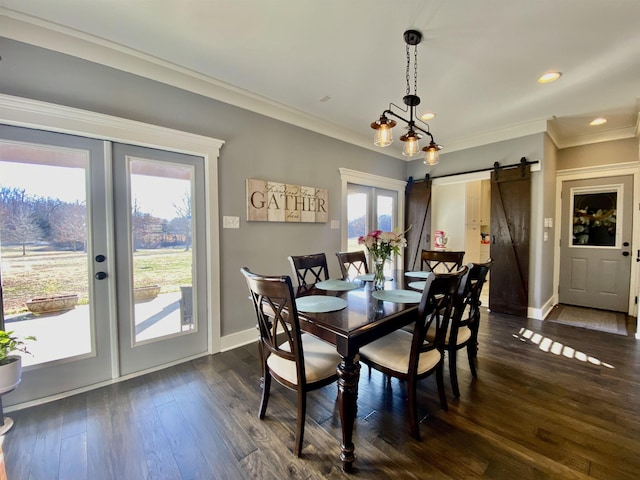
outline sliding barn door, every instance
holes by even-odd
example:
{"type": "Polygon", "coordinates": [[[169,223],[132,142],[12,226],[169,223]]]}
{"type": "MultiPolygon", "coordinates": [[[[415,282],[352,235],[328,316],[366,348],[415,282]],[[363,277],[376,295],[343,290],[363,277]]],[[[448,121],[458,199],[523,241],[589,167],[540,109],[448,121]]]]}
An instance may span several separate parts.
{"type": "Polygon", "coordinates": [[[530,168],[527,164],[517,168],[500,170],[491,174],[491,239],[490,254],[494,262],[491,273],[491,287],[489,297],[489,307],[491,311],[527,317],[528,299],[529,249],[531,189],[530,182],[530,168]]]}
{"type": "Polygon", "coordinates": [[[404,263],[405,271],[419,270],[421,265],[420,256],[422,249],[429,249],[430,241],[431,215],[431,195],[432,189],[430,180],[426,180],[421,182],[408,183],[406,193],[405,228],[409,228],[405,236],[407,240],[407,247],[405,250],[404,263]]]}

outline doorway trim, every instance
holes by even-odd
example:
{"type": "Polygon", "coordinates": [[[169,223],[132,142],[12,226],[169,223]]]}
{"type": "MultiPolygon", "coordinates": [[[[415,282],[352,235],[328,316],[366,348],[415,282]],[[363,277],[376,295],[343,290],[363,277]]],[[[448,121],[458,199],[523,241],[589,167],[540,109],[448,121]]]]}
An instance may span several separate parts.
{"type": "MultiPolygon", "coordinates": [[[[625,175],[633,175],[632,250],[637,253],[640,239],[640,211],[638,207],[640,199],[640,165],[637,161],[624,163],[560,170],[556,172],[555,220],[553,289],[552,304],[557,306],[559,299],[558,295],[560,271],[560,242],[561,232],[560,223],[562,216],[562,202],[561,197],[562,185],[564,181],[611,177],[625,175]]],[[[632,260],[631,267],[629,293],[628,316],[638,316],[638,306],[635,301],[638,291],[639,282],[638,275],[640,271],[637,261],[632,260]]]]}
{"type": "MultiPolygon", "coordinates": [[[[205,196],[207,200],[206,223],[206,249],[208,261],[207,270],[207,304],[209,329],[208,348],[209,355],[221,351],[220,324],[220,272],[219,249],[219,208],[217,192],[218,182],[218,158],[224,141],[213,138],[98,113],[8,95],[0,94],[0,121],[9,125],[69,134],[114,142],[127,143],[140,146],[204,157],[205,167],[205,196]]],[[[113,378],[119,377],[115,369],[113,378]]]]}

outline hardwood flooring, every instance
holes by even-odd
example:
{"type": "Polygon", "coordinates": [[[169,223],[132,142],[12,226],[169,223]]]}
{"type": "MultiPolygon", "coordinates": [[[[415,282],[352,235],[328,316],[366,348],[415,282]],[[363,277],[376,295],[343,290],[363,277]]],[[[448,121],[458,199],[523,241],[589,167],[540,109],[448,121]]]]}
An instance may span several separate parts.
{"type": "Polygon", "coordinates": [[[3,445],[8,477],[12,480],[61,479],[121,480],[226,479],[417,478],[449,479],[472,478],[511,479],[636,479],[640,470],[640,348],[635,338],[561,325],[483,312],[477,379],[472,381],[463,351],[459,362],[460,400],[451,399],[448,412],[440,410],[434,377],[422,381],[419,390],[422,442],[414,441],[408,434],[405,385],[362,367],[354,442],[357,456],[354,474],[343,474],[338,457],[340,430],[335,384],[310,394],[302,459],[292,454],[295,425],[295,394],[274,383],[266,419],[257,419],[260,392],[257,347],[250,345],[64,399],[10,413],[16,424],[6,437],[3,445]]]}

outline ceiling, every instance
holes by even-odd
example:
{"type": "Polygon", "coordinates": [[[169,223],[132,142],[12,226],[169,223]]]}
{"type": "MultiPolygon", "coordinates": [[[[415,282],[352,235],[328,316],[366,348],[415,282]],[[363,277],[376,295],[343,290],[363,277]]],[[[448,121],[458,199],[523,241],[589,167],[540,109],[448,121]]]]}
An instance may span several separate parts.
{"type": "MultiPolygon", "coordinates": [[[[483,0],[403,0],[133,0],[2,0],[2,35],[121,68],[201,93],[372,149],[373,131],[369,126],[391,102],[400,105],[406,92],[406,57],[403,32],[409,28],[421,31],[424,39],[418,47],[418,94],[422,100],[417,112],[434,111],[438,116],[428,123],[436,141],[445,147],[442,153],[548,130],[560,147],[638,135],[640,95],[640,2],[636,0],[483,0]],[[550,70],[562,71],[562,77],[552,84],[538,84],[537,77],[550,70]],[[597,115],[609,118],[607,123],[598,127],[587,126],[597,115]],[[134,66],[133,57],[146,67],[134,66]]],[[[400,158],[401,142],[396,141],[383,152],[400,158]]]]}

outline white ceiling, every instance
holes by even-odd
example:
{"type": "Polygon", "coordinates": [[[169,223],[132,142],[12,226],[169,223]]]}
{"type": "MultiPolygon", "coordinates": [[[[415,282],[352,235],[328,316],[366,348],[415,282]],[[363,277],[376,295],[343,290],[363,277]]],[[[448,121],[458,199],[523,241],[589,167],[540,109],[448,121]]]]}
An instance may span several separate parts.
{"type": "MultiPolygon", "coordinates": [[[[199,92],[371,148],[373,133],[369,126],[391,102],[401,105],[406,88],[404,31],[411,28],[423,32],[423,40],[418,49],[418,94],[423,101],[417,110],[431,110],[438,114],[429,124],[437,142],[448,151],[546,130],[548,119],[552,135],[562,147],[637,134],[640,99],[640,0],[514,0],[130,0],[1,0],[2,35],[116,66],[112,51],[163,67],[145,74],[190,89],[166,73],[169,69],[197,80],[199,92]],[[535,79],[550,69],[564,72],[560,80],[543,86],[535,79]],[[601,127],[587,127],[595,116],[606,116],[610,121],[601,127]],[[61,41],[62,36],[74,39],[74,43],[61,41]],[[223,89],[234,94],[225,97],[223,89]],[[208,90],[200,85],[216,86],[208,90]]],[[[116,65],[140,74],[130,61],[116,65]]],[[[386,153],[399,157],[399,140],[386,153]]]]}

